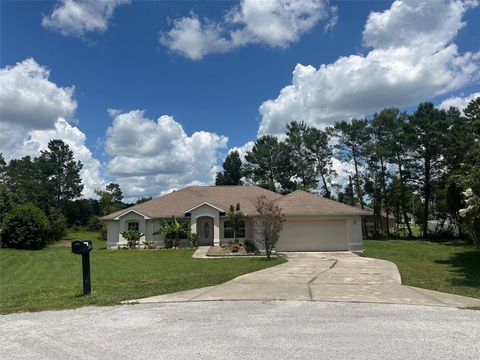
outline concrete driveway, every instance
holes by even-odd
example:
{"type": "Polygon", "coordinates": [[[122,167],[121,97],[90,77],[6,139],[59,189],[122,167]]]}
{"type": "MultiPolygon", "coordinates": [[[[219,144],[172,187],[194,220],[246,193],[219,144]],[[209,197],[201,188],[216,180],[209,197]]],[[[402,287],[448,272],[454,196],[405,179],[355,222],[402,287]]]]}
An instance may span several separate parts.
{"type": "MultiPolygon", "coordinates": [[[[349,252],[326,252],[324,253],[289,253],[285,254],[289,261],[280,265],[238,277],[226,283],[214,286],[147,298],[129,301],[125,303],[147,303],[193,301],[236,300],[250,300],[333,301],[425,305],[463,307],[480,306],[480,299],[470,298],[402,285],[399,272],[395,264],[383,260],[361,257],[349,252]]],[[[197,260],[201,261],[216,261],[214,260],[197,260]]]]}

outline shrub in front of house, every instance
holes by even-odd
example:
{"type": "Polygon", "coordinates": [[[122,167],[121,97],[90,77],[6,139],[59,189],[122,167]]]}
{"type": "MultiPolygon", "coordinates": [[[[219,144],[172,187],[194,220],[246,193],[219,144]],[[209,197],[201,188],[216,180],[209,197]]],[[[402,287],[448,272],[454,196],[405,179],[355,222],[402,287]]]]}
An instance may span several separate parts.
{"type": "Polygon", "coordinates": [[[106,224],[102,224],[102,225],[98,233],[98,239],[102,241],[107,241],[107,239],[108,233],[106,224]]]}
{"type": "Polygon", "coordinates": [[[156,247],[155,242],[152,240],[146,240],[142,242],[144,246],[144,249],[155,249],[156,247]]]}
{"type": "Polygon", "coordinates": [[[254,241],[250,240],[245,240],[244,245],[247,253],[257,253],[259,251],[254,241]]]}
{"type": "Polygon", "coordinates": [[[50,225],[47,216],[39,208],[32,204],[23,204],[15,207],[4,217],[1,228],[2,228],[2,241],[4,245],[11,248],[26,249],[41,249],[45,247],[49,240],[50,225]]]}
{"type": "Polygon", "coordinates": [[[93,231],[96,232],[101,231],[101,230],[103,226],[102,222],[100,221],[98,217],[94,216],[91,216],[88,221],[86,226],[89,231],[93,231]]]}
{"type": "Polygon", "coordinates": [[[197,247],[198,245],[199,235],[196,233],[190,233],[189,237],[191,245],[194,247],[197,247]]]}
{"type": "Polygon", "coordinates": [[[128,248],[136,248],[138,245],[140,240],[144,235],[144,234],[136,230],[128,230],[126,231],[122,231],[121,234],[127,241],[128,248]]]}

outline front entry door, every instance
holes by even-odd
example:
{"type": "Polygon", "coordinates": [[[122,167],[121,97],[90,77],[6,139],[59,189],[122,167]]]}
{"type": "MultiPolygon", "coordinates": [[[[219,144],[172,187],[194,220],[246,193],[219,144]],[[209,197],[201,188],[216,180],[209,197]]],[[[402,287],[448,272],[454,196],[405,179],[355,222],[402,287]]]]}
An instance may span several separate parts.
{"type": "Polygon", "coordinates": [[[202,219],[201,223],[200,224],[200,234],[201,245],[213,245],[213,219],[207,219],[209,218],[205,219],[202,219]]]}

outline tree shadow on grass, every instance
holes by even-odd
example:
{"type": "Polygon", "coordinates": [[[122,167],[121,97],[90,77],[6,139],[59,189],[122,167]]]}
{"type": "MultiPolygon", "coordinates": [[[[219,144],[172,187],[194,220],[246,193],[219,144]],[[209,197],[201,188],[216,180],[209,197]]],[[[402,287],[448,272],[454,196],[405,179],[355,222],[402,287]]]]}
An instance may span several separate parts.
{"type": "Polygon", "coordinates": [[[461,276],[461,279],[451,279],[450,282],[453,285],[465,286],[474,287],[480,288],[480,251],[473,250],[453,254],[449,259],[441,260],[434,261],[439,264],[447,265],[451,266],[452,270],[451,271],[461,276]]]}

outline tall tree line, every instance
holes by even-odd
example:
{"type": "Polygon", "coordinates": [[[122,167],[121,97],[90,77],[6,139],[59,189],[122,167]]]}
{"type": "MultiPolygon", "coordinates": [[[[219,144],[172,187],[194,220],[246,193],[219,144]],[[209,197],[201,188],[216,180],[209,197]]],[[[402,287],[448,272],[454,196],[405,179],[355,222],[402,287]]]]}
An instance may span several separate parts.
{"type": "MultiPolygon", "coordinates": [[[[393,216],[398,224],[403,224],[408,237],[414,236],[409,220],[412,214],[420,221],[423,236],[428,236],[428,221],[434,219],[438,221],[448,221],[458,226],[461,233],[463,225],[460,212],[466,206],[464,193],[468,186],[475,188],[474,180],[466,181],[467,175],[478,172],[479,120],[480,98],[476,98],[463,110],[452,107],[447,110],[440,109],[430,102],[422,103],[410,114],[395,108],[386,108],[374,114],[371,119],[353,119],[349,121],[339,121],[323,130],[308,126],[302,122],[293,121],[287,125],[285,136],[281,138],[269,135],[258,138],[242,162],[237,151],[230,153],[225,162],[221,180],[230,178],[230,172],[236,180],[220,182],[224,184],[237,185],[243,182],[255,184],[270,190],[285,194],[299,189],[319,193],[328,198],[335,196],[337,200],[363,208],[367,205],[372,208],[376,217],[393,216]],[[350,167],[348,177],[339,180],[333,167],[334,157],[350,167]]],[[[381,222],[378,231],[388,236],[390,228],[381,222]]]]}

